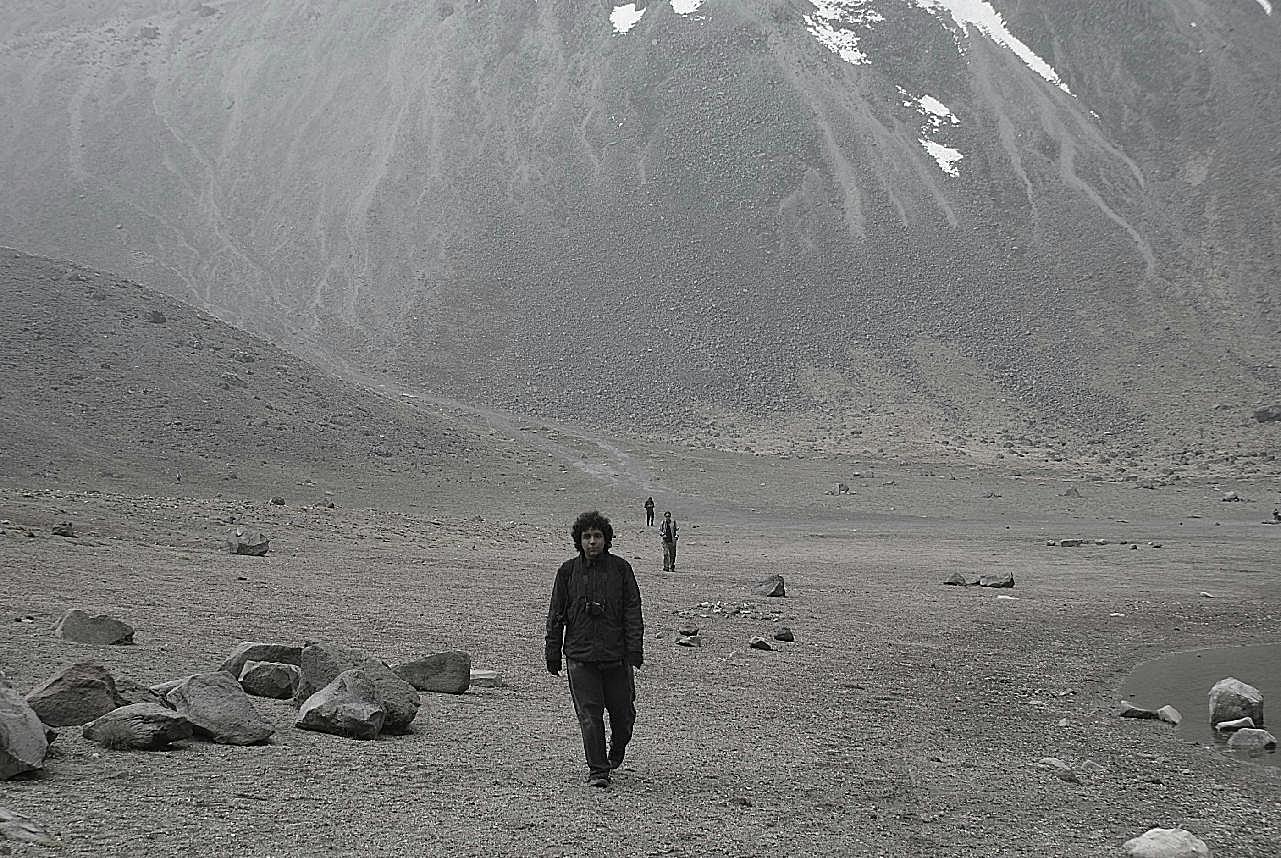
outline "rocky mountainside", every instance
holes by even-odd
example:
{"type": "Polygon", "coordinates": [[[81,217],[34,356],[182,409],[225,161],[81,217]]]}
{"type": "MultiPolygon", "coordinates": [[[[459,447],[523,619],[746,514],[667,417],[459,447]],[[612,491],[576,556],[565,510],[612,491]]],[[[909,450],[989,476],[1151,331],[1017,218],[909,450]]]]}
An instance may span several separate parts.
{"type": "Polygon", "coordinates": [[[1109,431],[1177,447],[1202,429],[1259,441],[1250,408],[1278,396],[1279,265],[1281,19],[1264,0],[1086,0],[1052,4],[1002,0],[668,0],[627,4],[485,0],[339,2],[110,0],[89,4],[10,0],[0,13],[0,183],[0,243],[114,270],[198,306],[337,371],[385,372],[415,388],[522,411],[731,445],[767,426],[828,448],[895,438],[996,447],[1009,437],[1096,438],[1109,431]]]}

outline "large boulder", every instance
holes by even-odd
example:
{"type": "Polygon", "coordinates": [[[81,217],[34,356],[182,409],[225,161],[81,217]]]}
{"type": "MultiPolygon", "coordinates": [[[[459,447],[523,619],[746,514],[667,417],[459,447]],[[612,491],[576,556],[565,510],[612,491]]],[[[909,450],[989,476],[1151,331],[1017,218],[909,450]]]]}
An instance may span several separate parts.
{"type": "Polygon", "coordinates": [[[227,551],[232,554],[252,556],[264,556],[268,553],[270,546],[270,539],[264,532],[255,529],[239,527],[227,533],[224,542],[227,551]]]}
{"type": "Polygon", "coordinates": [[[250,661],[267,662],[300,666],[302,647],[298,646],[256,642],[242,642],[235,647],[220,668],[232,676],[239,678],[246,663],[250,661]]]}
{"type": "Polygon", "coordinates": [[[984,575],[979,578],[979,586],[993,588],[1013,588],[1015,584],[1013,573],[1008,571],[1000,574],[984,575]]]}
{"type": "Polygon", "coordinates": [[[107,669],[93,662],[77,662],[52,677],[26,695],[27,702],[45,724],[53,727],[84,724],[127,703],[118,693],[112,676],[107,669]]]}
{"type": "Polygon", "coordinates": [[[0,780],[6,780],[19,774],[43,768],[49,744],[44,727],[39,717],[19,692],[8,681],[0,680],[0,780]]]}
{"type": "Polygon", "coordinates": [[[1217,682],[1209,692],[1209,705],[1210,723],[1215,724],[1247,717],[1252,719],[1254,726],[1263,727],[1263,696],[1257,689],[1232,677],[1228,677],[1217,682]]]}
{"type": "Polygon", "coordinates": [[[120,620],[104,615],[92,616],[80,609],[71,609],[66,612],[54,627],[54,633],[63,639],[74,642],[102,645],[123,645],[133,643],[134,628],[120,620]]]}
{"type": "Polygon", "coordinates": [[[784,578],[780,575],[772,575],[758,582],[753,586],[752,591],[755,595],[767,597],[783,597],[786,595],[784,578]]]}
{"type": "Polygon", "coordinates": [[[166,698],[176,712],[187,717],[193,726],[195,735],[221,744],[248,745],[265,743],[275,731],[258,711],[235,679],[221,671],[189,676],[167,694],[166,698]]]}
{"type": "Polygon", "coordinates": [[[242,689],[251,696],[276,699],[292,699],[301,677],[300,667],[294,665],[270,662],[250,661],[243,666],[239,679],[242,689]]]}
{"type": "Polygon", "coordinates": [[[1246,728],[1235,732],[1227,742],[1228,747],[1235,750],[1257,751],[1274,750],[1277,746],[1277,740],[1271,733],[1262,729],[1246,728]]]}
{"type": "Polygon", "coordinates": [[[295,703],[301,703],[334,680],[339,674],[348,670],[359,669],[374,683],[379,701],[387,712],[382,731],[392,733],[405,732],[418,713],[420,702],[418,691],[409,683],[392,672],[386,664],[360,649],[334,643],[312,643],[303,648],[301,662],[302,677],[294,697],[295,703]]]}
{"type": "Polygon", "coordinates": [[[386,711],[379,699],[377,689],[373,681],[361,670],[348,670],[341,673],[330,683],[310,696],[301,705],[296,723],[299,728],[357,739],[370,740],[375,738],[385,725],[386,711]]]}
{"type": "Polygon", "coordinates": [[[1211,852],[1203,841],[1184,829],[1171,829],[1153,828],[1143,834],[1124,843],[1122,847],[1129,858],[1209,858],[1211,852]]]}
{"type": "Polygon", "coordinates": [[[174,742],[192,738],[193,727],[189,719],[182,715],[155,703],[137,703],[121,707],[103,715],[83,728],[83,737],[108,748],[122,750],[159,750],[167,747],[174,742]]]}
{"type": "Polygon", "coordinates": [[[150,688],[130,679],[124,678],[114,680],[117,692],[124,705],[140,703],[152,703],[164,706],[163,695],[157,693],[150,688]]]}
{"type": "Polygon", "coordinates": [[[470,686],[471,660],[469,653],[458,651],[450,651],[426,656],[420,659],[398,665],[391,669],[395,674],[408,682],[420,691],[460,694],[466,692],[470,686]]]}

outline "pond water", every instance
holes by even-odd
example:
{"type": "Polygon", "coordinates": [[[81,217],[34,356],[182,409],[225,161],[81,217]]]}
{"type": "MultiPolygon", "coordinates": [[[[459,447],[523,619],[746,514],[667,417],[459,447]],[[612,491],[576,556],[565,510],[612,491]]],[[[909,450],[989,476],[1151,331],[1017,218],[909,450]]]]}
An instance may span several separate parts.
{"type": "Polygon", "coordinates": [[[1183,716],[1183,722],[1176,728],[1181,736],[1198,744],[1217,747],[1223,751],[1255,763],[1281,767],[1281,753],[1274,751],[1251,755],[1227,750],[1226,743],[1231,734],[1216,734],[1209,722],[1208,692],[1218,680],[1231,676],[1256,688],[1263,694],[1265,726],[1274,735],[1281,735],[1281,642],[1263,645],[1218,647],[1173,653],[1138,665],[1120,686],[1119,696],[1138,706],[1154,710],[1168,704],[1174,706],[1183,716]]]}

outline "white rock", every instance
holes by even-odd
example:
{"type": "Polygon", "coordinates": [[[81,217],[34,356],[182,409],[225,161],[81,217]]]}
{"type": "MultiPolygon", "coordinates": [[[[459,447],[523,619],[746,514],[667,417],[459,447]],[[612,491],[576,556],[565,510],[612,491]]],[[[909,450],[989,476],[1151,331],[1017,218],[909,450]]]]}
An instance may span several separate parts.
{"type": "Polygon", "coordinates": [[[1226,721],[1222,721],[1214,724],[1214,729],[1219,732],[1228,732],[1248,728],[1253,728],[1255,725],[1253,719],[1249,717],[1235,719],[1226,721]]]}
{"type": "Polygon", "coordinates": [[[1210,723],[1215,724],[1225,721],[1247,717],[1253,718],[1255,724],[1263,724],[1263,696],[1257,689],[1232,677],[1228,677],[1216,683],[1212,688],[1209,694],[1210,723]]]}
{"type": "Polygon", "coordinates": [[[1209,858],[1211,852],[1204,842],[1184,829],[1173,829],[1153,828],[1143,834],[1124,843],[1122,847],[1129,858],[1209,858]]]}

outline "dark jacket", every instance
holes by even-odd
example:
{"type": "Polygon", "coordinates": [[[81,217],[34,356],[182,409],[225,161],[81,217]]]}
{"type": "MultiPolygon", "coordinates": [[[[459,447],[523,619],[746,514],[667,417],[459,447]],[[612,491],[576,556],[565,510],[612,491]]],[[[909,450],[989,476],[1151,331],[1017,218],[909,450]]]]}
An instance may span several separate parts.
{"type": "Polygon", "coordinates": [[[643,662],[643,624],[640,593],[633,570],[627,561],[606,551],[593,564],[588,564],[582,553],[562,564],[555,578],[546,626],[546,656],[548,667],[560,668],[562,654],[575,661],[606,662],[627,660],[637,667],[643,662]],[[600,604],[599,610],[589,607],[589,603],[600,604]]]}

